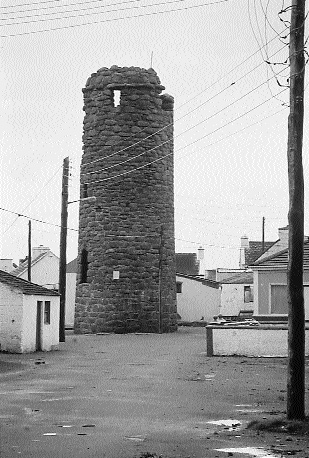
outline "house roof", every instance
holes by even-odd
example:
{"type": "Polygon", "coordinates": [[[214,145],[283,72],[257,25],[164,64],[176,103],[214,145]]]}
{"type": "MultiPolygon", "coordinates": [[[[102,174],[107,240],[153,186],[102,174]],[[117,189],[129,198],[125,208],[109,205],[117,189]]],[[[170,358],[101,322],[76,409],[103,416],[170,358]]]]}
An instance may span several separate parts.
{"type": "Polygon", "coordinates": [[[264,250],[262,250],[263,242],[261,241],[249,241],[249,248],[245,248],[245,265],[249,266],[249,265],[253,264],[256,260],[276,242],[264,242],[264,250]]]}
{"type": "Polygon", "coordinates": [[[181,277],[185,278],[202,283],[203,285],[211,287],[217,289],[219,288],[219,282],[214,281],[212,280],[206,279],[201,276],[195,275],[189,275],[182,273],[178,273],[177,271],[176,275],[177,277],[181,277]]]}
{"type": "Polygon", "coordinates": [[[220,284],[253,284],[253,272],[243,272],[224,279],[221,282],[220,280],[220,284]]]}
{"type": "Polygon", "coordinates": [[[4,283],[8,286],[21,290],[23,294],[28,295],[54,296],[60,296],[57,292],[54,291],[20,278],[7,272],[0,270],[0,283],[4,283]]]}
{"type": "Polygon", "coordinates": [[[197,259],[197,254],[195,253],[176,253],[176,272],[180,272],[189,275],[198,275],[199,273],[199,262],[197,259]]]}
{"type": "MultiPolygon", "coordinates": [[[[252,264],[252,268],[256,267],[277,268],[281,268],[286,269],[288,262],[288,248],[283,250],[268,257],[256,262],[252,264]]],[[[304,244],[303,263],[303,267],[309,268],[309,243],[307,240],[304,244]]]]}
{"type": "MultiPolygon", "coordinates": [[[[28,261],[26,260],[20,264],[17,268],[10,272],[13,275],[19,277],[23,272],[27,270],[28,266],[28,261]]],[[[42,253],[35,258],[31,260],[31,266],[35,265],[38,262],[45,257],[51,253],[50,250],[46,251],[47,252],[42,253]]]]}

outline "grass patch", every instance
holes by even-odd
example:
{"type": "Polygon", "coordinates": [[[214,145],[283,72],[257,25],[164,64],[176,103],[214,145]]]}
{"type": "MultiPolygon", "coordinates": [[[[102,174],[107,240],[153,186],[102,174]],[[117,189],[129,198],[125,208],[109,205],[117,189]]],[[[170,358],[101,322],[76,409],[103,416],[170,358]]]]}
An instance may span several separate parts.
{"type": "Polygon", "coordinates": [[[276,419],[255,420],[251,422],[247,425],[247,429],[250,429],[260,431],[282,433],[286,433],[298,435],[309,435],[309,417],[306,417],[304,421],[298,420],[288,420],[284,418],[276,419]]]}

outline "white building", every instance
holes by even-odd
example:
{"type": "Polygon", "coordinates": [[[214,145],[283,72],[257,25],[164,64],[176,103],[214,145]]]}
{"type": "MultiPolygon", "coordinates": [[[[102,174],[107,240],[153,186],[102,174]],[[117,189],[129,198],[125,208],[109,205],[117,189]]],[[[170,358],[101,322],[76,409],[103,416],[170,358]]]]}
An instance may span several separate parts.
{"type": "Polygon", "coordinates": [[[253,279],[253,272],[245,272],[225,279],[220,282],[221,286],[221,294],[220,309],[219,313],[225,317],[238,316],[240,311],[247,311],[253,312],[254,308],[253,279]]]}
{"type": "Polygon", "coordinates": [[[59,341],[59,320],[60,298],[58,293],[27,281],[0,270],[0,351],[6,351],[12,353],[21,353],[39,351],[48,351],[58,349],[59,341]]]}
{"type": "MultiPolygon", "coordinates": [[[[59,281],[59,258],[47,247],[41,246],[37,247],[33,247],[31,255],[31,281],[36,284],[43,286],[49,289],[58,289],[59,281]]],[[[25,260],[21,261],[19,266],[15,269],[10,272],[11,274],[23,279],[28,280],[28,262],[26,258],[25,260]]]]}
{"type": "Polygon", "coordinates": [[[176,273],[177,306],[177,314],[178,312],[180,322],[191,322],[204,321],[208,322],[213,321],[214,316],[218,315],[220,300],[220,296],[219,283],[214,281],[195,276],[176,273]]]}

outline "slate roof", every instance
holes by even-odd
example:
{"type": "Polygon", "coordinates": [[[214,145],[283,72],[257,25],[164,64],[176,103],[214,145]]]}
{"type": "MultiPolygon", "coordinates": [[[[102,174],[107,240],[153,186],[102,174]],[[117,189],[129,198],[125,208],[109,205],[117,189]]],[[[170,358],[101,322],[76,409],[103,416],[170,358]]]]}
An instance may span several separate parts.
{"type": "Polygon", "coordinates": [[[187,278],[188,279],[199,282],[207,286],[217,289],[219,288],[219,282],[217,282],[213,280],[206,279],[201,276],[195,275],[189,275],[181,273],[176,273],[176,276],[179,277],[187,278]]]}
{"type": "Polygon", "coordinates": [[[264,242],[264,250],[262,250],[262,242],[260,241],[249,241],[249,248],[245,248],[245,265],[248,266],[252,264],[265,252],[276,242],[264,242]]]}
{"type": "Polygon", "coordinates": [[[253,284],[253,272],[243,272],[224,279],[220,281],[220,284],[253,284]]]}
{"type": "Polygon", "coordinates": [[[197,259],[197,254],[195,253],[176,253],[176,272],[180,272],[184,274],[191,275],[198,275],[199,273],[199,262],[197,259]]]}
{"type": "Polygon", "coordinates": [[[33,295],[54,296],[59,296],[58,292],[48,289],[36,284],[30,282],[26,280],[22,279],[4,271],[0,270],[0,283],[3,283],[13,288],[16,288],[22,291],[23,294],[28,295],[33,295]]]}
{"type": "MultiPolygon", "coordinates": [[[[281,268],[285,269],[287,268],[288,260],[288,248],[287,248],[277,253],[273,254],[273,255],[256,262],[252,264],[252,267],[260,267],[258,266],[264,267],[281,268]]],[[[309,268],[309,243],[307,240],[304,244],[304,255],[303,264],[304,268],[309,268]]]]}
{"type": "MultiPolygon", "coordinates": [[[[10,273],[13,275],[18,277],[21,274],[28,268],[28,262],[27,260],[22,263],[22,264],[12,271],[10,273]]],[[[31,266],[32,266],[37,263],[37,262],[43,258],[48,254],[49,254],[49,251],[47,252],[42,253],[31,261],[31,266]]]]}

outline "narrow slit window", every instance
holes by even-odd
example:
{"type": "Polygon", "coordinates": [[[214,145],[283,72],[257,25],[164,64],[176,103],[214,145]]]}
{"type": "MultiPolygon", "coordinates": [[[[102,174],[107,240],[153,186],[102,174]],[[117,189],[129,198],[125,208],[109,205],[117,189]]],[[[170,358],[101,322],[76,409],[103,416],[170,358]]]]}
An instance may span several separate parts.
{"type": "Polygon", "coordinates": [[[50,310],[50,305],[51,307],[50,301],[45,301],[44,310],[44,324],[50,324],[50,319],[51,315],[50,310]]]}
{"type": "Polygon", "coordinates": [[[87,283],[88,265],[88,251],[85,249],[83,249],[81,253],[81,278],[80,283],[87,283]]]}
{"type": "Polygon", "coordinates": [[[182,282],[176,282],[176,292],[178,293],[182,293],[182,282]]]}
{"type": "Polygon", "coordinates": [[[83,186],[83,198],[87,198],[88,196],[88,184],[85,183],[83,186]]]}
{"type": "Polygon", "coordinates": [[[121,91],[119,90],[114,90],[113,96],[114,102],[114,107],[116,107],[120,105],[121,93],[121,91]]]}

